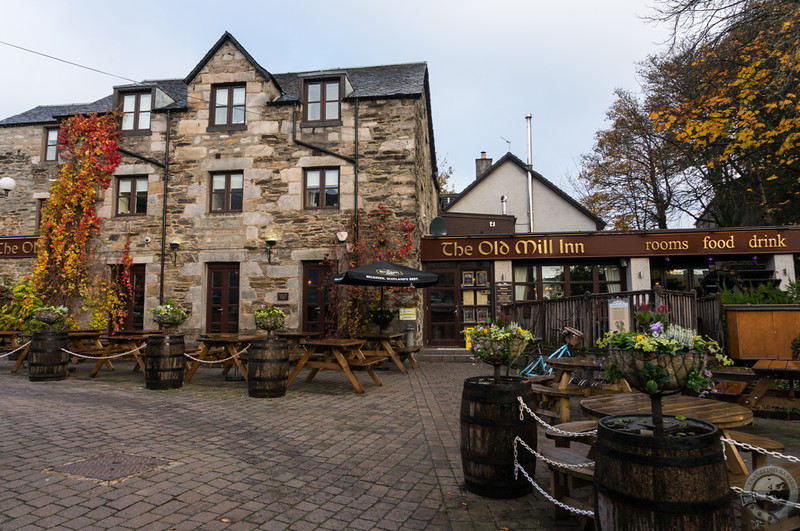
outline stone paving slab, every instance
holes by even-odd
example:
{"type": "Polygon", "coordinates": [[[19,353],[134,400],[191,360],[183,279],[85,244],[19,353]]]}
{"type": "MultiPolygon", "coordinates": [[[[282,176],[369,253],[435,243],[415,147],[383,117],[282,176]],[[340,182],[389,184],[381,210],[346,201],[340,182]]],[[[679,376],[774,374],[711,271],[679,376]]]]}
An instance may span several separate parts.
{"type": "MultiPolygon", "coordinates": [[[[383,385],[376,388],[365,373],[356,373],[367,391],[359,396],[342,374],[322,370],[311,384],[304,381],[305,370],[281,399],[248,398],[246,382],[226,381],[218,368],[202,367],[190,383],[177,390],[155,391],[145,389],[143,375],[128,362],[114,362],[114,372],[103,369],[95,379],[87,378],[92,363],[82,362],[65,381],[30,382],[25,371],[10,375],[13,362],[0,359],[0,530],[79,529],[144,529],[151,530],[250,529],[301,530],[312,529],[451,530],[578,529],[577,520],[552,521],[549,502],[534,494],[511,500],[484,499],[461,488],[459,413],[464,378],[490,373],[492,367],[470,363],[425,363],[405,376],[395,369],[378,371],[383,385]],[[51,469],[112,453],[169,461],[169,466],[146,470],[110,484],[54,473],[51,469]]],[[[549,480],[544,470],[537,470],[538,481],[547,487],[549,480]]]]}
{"type": "MultiPolygon", "coordinates": [[[[537,493],[510,500],[485,499],[462,489],[459,416],[464,378],[491,373],[491,367],[482,364],[425,362],[405,376],[394,369],[378,371],[383,385],[376,388],[365,373],[357,373],[367,393],[359,396],[341,373],[322,371],[311,384],[304,381],[305,370],[281,399],[248,398],[246,382],[227,381],[218,368],[202,367],[192,381],[178,390],[154,391],[145,389],[143,373],[133,371],[131,362],[114,362],[115,371],[102,370],[94,380],[87,377],[92,363],[80,363],[68,379],[54,382],[30,382],[25,371],[10,375],[13,363],[2,357],[0,373],[0,530],[80,529],[213,530],[399,529],[464,530],[581,529],[577,518],[553,521],[550,502],[537,493]],[[53,473],[53,469],[116,452],[122,455],[162,460],[169,463],[111,483],[53,473]]],[[[756,418],[754,425],[740,429],[785,442],[787,454],[800,455],[800,423],[756,418]]],[[[536,481],[549,491],[549,477],[544,466],[537,465],[536,481]]],[[[539,447],[551,444],[539,429],[539,447]]],[[[576,403],[574,417],[581,417],[576,403]]]]}

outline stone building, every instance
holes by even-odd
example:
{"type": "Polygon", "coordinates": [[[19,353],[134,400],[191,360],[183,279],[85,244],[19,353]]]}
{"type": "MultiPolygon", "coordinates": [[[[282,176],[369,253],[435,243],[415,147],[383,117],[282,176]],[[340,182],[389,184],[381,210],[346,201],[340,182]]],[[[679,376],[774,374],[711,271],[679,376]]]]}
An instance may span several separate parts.
{"type": "MultiPolygon", "coordinates": [[[[325,255],[346,257],[363,213],[384,205],[397,220],[407,219],[416,225],[413,236],[416,241],[437,213],[438,195],[427,64],[419,63],[274,74],[259,65],[232,35],[225,33],[184,79],[147,81],[115,87],[111,96],[87,105],[41,106],[0,122],[0,175],[13,177],[19,184],[8,200],[0,200],[0,255],[0,272],[17,279],[31,271],[39,208],[48,195],[49,180],[57,173],[57,132],[60,118],[78,113],[103,112],[116,107],[121,113],[124,155],[111,187],[97,201],[103,224],[96,252],[109,267],[119,263],[125,240],[130,238],[135,292],[128,325],[152,328],[149,310],[168,297],[190,308],[193,314],[181,330],[189,335],[210,332],[240,332],[254,329],[253,308],[265,302],[279,305],[288,315],[287,328],[321,329],[327,317],[319,282],[326,272],[325,255]]],[[[410,304],[421,307],[420,294],[412,294],[410,304]]],[[[406,264],[420,267],[418,252],[406,264]]]]}

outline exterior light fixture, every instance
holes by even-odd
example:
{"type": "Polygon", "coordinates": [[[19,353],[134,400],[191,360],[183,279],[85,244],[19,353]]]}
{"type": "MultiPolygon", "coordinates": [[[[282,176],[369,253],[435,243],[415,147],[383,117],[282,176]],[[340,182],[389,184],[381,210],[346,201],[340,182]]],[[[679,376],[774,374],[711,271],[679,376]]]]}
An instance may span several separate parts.
{"type": "Polygon", "coordinates": [[[16,187],[16,182],[13,178],[9,177],[0,178],[0,197],[8,197],[10,191],[14,190],[16,187]]]}
{"type": "Polygon", "coordinates": [[[175,241],[169,243],[169,248],[173,255],[173,265],[176,265],[177,261],[177,250],[178,252],[180,246],[179,242],[175,241]]]}
{"type": "Polygon", "coordinates": [[[276,245],[277,241],[274,237],[268,237],[265,242],[266,244],[266,250],[268,261],[271,265],[272,254],[272,250],[275,245],[276,245]]]}

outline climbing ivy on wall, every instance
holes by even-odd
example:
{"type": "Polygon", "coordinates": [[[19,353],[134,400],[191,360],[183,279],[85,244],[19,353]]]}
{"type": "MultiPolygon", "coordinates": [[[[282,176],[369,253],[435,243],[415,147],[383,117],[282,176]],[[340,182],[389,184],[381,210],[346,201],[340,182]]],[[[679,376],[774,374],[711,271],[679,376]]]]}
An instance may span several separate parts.
{"type": "Polygon", "coordinates": [[[120,134],[114,114],[91,114],[71,117],[61,124],[59,136],[59,153],[62,161],[56,181],[52,183],[49,197],[43,210],[33,276],[34,290],[38,297],[50,304],[62,304],[72,308],[77,300],[86,300],[90,293],[90,239],[99,233],[101,220],[96,212],[95,205],[99,194],[109,187],[113,173],[120,163],[120,155],[118,151],[120,134]]]}

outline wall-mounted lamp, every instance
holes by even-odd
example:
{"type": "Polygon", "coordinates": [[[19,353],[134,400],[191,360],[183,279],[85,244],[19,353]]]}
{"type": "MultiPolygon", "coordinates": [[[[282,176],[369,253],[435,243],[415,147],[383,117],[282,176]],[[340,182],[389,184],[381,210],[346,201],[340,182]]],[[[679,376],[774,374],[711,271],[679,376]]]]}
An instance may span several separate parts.
{"type": "Polygon", "coordinates": [[[177,250],[178,252],[180,246],[179,242],[175,241],[169,243],[169,248],[173,255],[173,265],[176,265],[177,261],[177,250]]]}
{"type": "Polygon", "coordinates": [[[620,259],[620,265],[622,268],[626,268],[628,265],[628,260],[624,258],[620,259]]]}
{"type": "Polygon", "coordinates": [[[14,179],[10,177],[4,177],[0,179],[0,197],[8,197],[10,191],[14,190],[16,187],[16,183],[14,179]]]}
{"type": "Polygon", "coordinates": [[[342,231],[340,231],[336,233],[337,240],[341,243],[345,242],[346,241],[348,236],[348,232],[342,231]]]}
{"type": "Polygon", "coordinates": [[[277,241],[277,240],[271,237],[267,239],[266,238],[265,244],[266,242],[266,250],[268,261],[268,263],[271,263],[272,255],[272,250],[275,245],[276,245],[277,241]]]}

